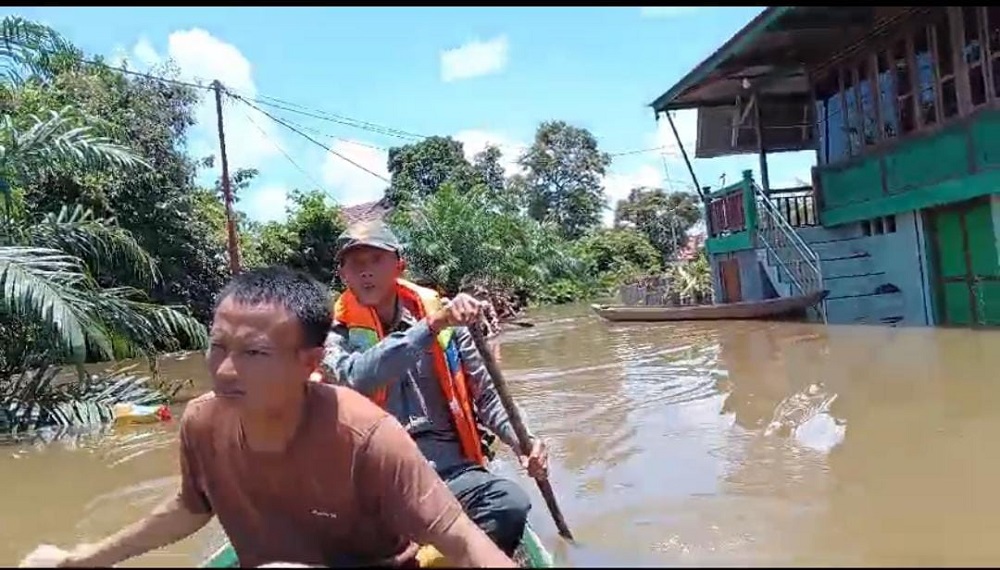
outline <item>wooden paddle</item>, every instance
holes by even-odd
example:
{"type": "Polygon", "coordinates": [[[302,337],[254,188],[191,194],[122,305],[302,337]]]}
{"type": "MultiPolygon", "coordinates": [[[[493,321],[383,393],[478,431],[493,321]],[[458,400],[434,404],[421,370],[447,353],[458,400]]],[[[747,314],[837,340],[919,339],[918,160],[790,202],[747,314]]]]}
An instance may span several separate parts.
{"type": "MultiPolygon", "coordinates": [[[[496,362],[478,326],[469,327],[471,335],[497,390],[502,404],[505,409],[517,437],[522,456],[528,456],[531,452],[531,441],[519,409],[514,403],[502,372],[496,362]]],[[[574,541],[572,534],[562,514],[557,502],[550,482],[546,479],[542,480],[536,479],[537,484],[560,535],[569,541],[574,541]]]]}

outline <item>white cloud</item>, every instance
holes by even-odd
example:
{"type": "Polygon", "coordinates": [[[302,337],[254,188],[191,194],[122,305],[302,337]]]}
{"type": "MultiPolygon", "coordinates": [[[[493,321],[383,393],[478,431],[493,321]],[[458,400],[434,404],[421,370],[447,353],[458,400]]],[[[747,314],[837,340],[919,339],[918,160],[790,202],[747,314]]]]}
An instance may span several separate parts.
{"type": "MultiPolygon", "coordinates": [[[[672,113],[674,124],[685,150],[688,154],[689,158],[693,159],[697,134],[697,110],[683,110],[672,113]]],[[[670,121],[665,117],[661,117],[657,123],[656,129],[648,141],[650,148],[661,148],[660,153],[672,158],[682,159],[681,151],[670,125],[670,121]]]]}
{"type": "Polygon", "coordinates": [[[656,6],[652,7],[640,7],[642,17],[657,18],[668,18],[678,16],[686,15],[697,10],[704,8],[699,6],[656,6]]]}
{"type": "MultiPolygon", "coordinates": [[[[322,179],[331,189],[335,199],[342,205],[348,206],[380,199],[388,183],[335,155],[328,153],[322,166],[322,179]]],[[[466,158],[471,161],[475,156],[489,145],[497,146],[502,152],[501,165],[508,176],[521,172],[517,160],[525,145],[506,135],[484,130],[468,129],[456,133],[453,138],[463,143],[463,147],[466,158]]],[[[363,141],[336,141],[330,149],[373,172],[388,179],[387,152],[363,141]]]]}
{"type": "MultiPolygon", "coordinates": [[[[618,201],[627,197],[632,188],[641,187],[663,188],[668,191],[691,191],[691,185],[688,181],[688,175],[677,140],[666,117],[661,117],[656,126],[643,143],[646,148],[657,149],[641,156],[644,163],[627,170],[617,168],[614,163],[604,181],[609,208],[604,215],[604,223],[609,226],[613,220],[613,210],[618,201]]],[[[673,112],[673,119],[680,138],[689,157],[694,162],[694,150],[697,133],[697,114],[693,109],[673,112]]]]}
{"type": "MultiPolygon", "coordinates": [[[[252,65],[236,46],[226,42],[199,28],[173,31],[168,37],[166,51],[162,55],[148,38],[141,38],[126,54],[118,49],[111,59],[128,59],[135,64],[148,68],[167,59],[172,60],[180,70],[180,79],[191,82],[207,83],[218,79],[224,86],[245,97],[252,98],[258,93],[252,74],[252,65]]],[[[276,145],[282,144],[277,125],[258,112],[238,102],[228,101],[224,104],[223,115],[230,168],[251,167],[262,168],[264,161],[280,154],[276,145]]],[[[192,130],[189,148],[195,157],[218,153],[217,117],[214,98],[211,93],[204,93],[202,101],[193,113],[197,124],[192,130]]]]}
{"type": "Polygon", "coordinates": [[[147,67],[151,67],[160,63],[162,60],[152,44],[147,38],[141,38],[133,48],[132,52],[137,61],[147,67]]]}
{"type": "Polygon", "coordinates": [[[508,62],[508,40],[505,35],[501,35],[487,41],[474,40],[459,47],[442,51],[440,55],[441,75],[442,81],[449,82],[495,74],[504,71],[508,62]]]}
{"type": "Polygon", "coordinates": [[[132,69],[147,69],[162,62],[162,59],[148,39],[143,36],[131,49],[126,46],[119,44],[114,47],[111,54],[108,59],[108,64],[114,67],[126,67],[132,69]]]}
{"type": "Polygon", "coordinates": [[[613,220],[615,207],[618,201],[626,198],[632,189],[638,187],[651,187],[655,188],[663,186],[663,171],[647,164],[633,171],[624,173],[610,173],[604,178],[604,183],[609,209],[604,212],[603,220],[605,225],[611,226],[613,220]]]}
{"type": "Polygon", "coordinates": [[[247,191],[238,204],[239,208],[246,213],[248,217],[258,222],[283,221],[287,216],[286,210],[288,203],[288,189],[280,185],[268,185],[247,191]]]}
{"type": "Polygon", "coordinates": [[[476,155],[486,149],[488,145],[496,146],[503,153],[500,162],[506,175],[510,176],[524,171],[517,162],[520,155],[528,146],[502,134],[482,130],[470,129],[459,132],[452,137],[462,143],[467,160],[472,161],[476,155]]]}
{"type": "MultiPolygon", "coordinates": [[[[327,153],[322,168],[323,181],[333,189],[334,196],[339,204],[348,206],[380,199],[388,183],[352,164],[332,153],[327,153]]],[[[360,141],[337,141],[330,147],[333,151],[349,159],[353,162],[387,179],[389,175],[387,164],[387,152],[360,141]]]]}
{"type": "MultiPolygon", "coordinates": [[[[160,53],[150,39],[142,37],[130,49],[116,48],[112,56],[112,65],[122,65],[126,60],[133,69],[146,69],[171,59],[180,71],[180,80],[204,84],[217,79],[227,88],[238,94],[253,99],[257,94],[252,65],[237,47],[214,36],[202,28],[173,31],[167,38],[165,51],[160,53]]],[[[262,114],[239,102],[226,100],[222,106],[227,146],[227,156],[231,172],[242,167],[266,170],[266,162],[280,154],[279,146],[285,148],[278,126],[262,114]]],[[[259,221],[283,220],[286,216],[288,189],[278,184],[263,185],[253,184],[244,194],[237,207],[253,219],[259,221]]],[[[215,100],[212,92],[204,92],[200,103],[194,110],[195,125],[192,129],[188,143],[188,150],[195,159],[210,155],[218,156],[219,148],[215,100]]],[[[210,174],[213,178],[219,176],[220,163],[216,161],[215,172],[210,174]]]]}

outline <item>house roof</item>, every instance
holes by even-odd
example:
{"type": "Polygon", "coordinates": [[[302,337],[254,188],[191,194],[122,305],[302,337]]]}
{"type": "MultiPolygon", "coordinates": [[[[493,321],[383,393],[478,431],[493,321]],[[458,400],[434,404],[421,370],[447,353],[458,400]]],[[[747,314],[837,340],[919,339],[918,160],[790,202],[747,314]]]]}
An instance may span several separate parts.
{"type": "Polygon", "coordinates": [[[790,7],[767,8],[672,87],[650,104],[656,113],[671,110],[733,105],[738,96],[745,93],[747,81],[764,96],[795,99],[809,96],[810,88],[806,71],[825,62],[838,53],[868,37],[888,23],[913,12],[912,7],[790,7]]]}
{"type": "Polygon", "coordinates": [[[384,218],[391,210],[391,206],[385,198],[342,208],[342,212],[346,222],[349,225],[360,222],[366,222],[384,218]]]}

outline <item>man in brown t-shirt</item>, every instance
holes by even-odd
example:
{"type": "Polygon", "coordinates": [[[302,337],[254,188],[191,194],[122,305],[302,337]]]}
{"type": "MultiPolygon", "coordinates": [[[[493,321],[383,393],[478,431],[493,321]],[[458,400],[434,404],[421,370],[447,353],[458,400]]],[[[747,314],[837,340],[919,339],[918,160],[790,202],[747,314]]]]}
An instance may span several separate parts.
{"type": "Polygon", "coordinates": [[[48,566],[109,566],[190,536],[217,514],[243,566],[283,563],[326,566],[414,565],[418,543],[431,544],[458,565],[515,567],[512,563],[468,517],[398,422],[364,397],[348,389],[307,382],[320,361],[331,322],[329,295],[323,286],[303,274],[282,268],[267,268],[237,275],[220,295],[213,322],[208,360],[214,390],[190,402],[180,422],[181,483],[179,492],[143,520],[98,543],[65,551],[45,544],[27,557],[21,565],[48,566]]]}

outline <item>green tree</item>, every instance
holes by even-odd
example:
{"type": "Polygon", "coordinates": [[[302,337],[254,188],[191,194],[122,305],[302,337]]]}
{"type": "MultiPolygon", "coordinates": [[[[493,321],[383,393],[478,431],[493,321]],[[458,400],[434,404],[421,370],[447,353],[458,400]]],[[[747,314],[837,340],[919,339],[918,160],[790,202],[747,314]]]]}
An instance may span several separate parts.
{"type": "Polygon", "coordinates": [[[487,188],[479,186],[462,193],[454,185],[446,184],[432,196],[395,211],[390,218],[390,223],[403,241],[410,271],[417,276],[427,278],[441,286],[450,294],[455,294],[466,280],[477,279],[501,283],[516,290],[534,290],[548,281],[573,271],[573,261],[565,245],[552,228],[498,207],[487,188]]]}
{"type": "Polygon", "coordinates": [[[631,228],[602,228],[587,235],[576,243],[577,254],[586,265],[588,274],[596,278],[601,289],[608,291],[625,281],[637,277],[660,272],[662,268],[660,254],[643,233],[631,228]]]}
{"type": "MultiPolygon", "coordinates": [[[[189,87],[144,77],[131,77],[107,68],[80,64],[76,59],[54,59],[47,70],[52,79],[44,86],[31,83],[16,95],[17,117],[21,120],[40,110],[70,105],[104,134],[115,140],[129,141],[130,147],[152,167],[125,175],[113,170],[81,172],[57,165],[40,172],[26,192],[26,208],[34,213],[58,212],[63,204],[81,204],[103,218],[115,218],[157,262],[162,277],[149,293],[154,302],[187,305],[202,321],[209,318],[214,297],[228,277],[224,234],[220,241],[217,229],[202,220],[204,201],[195,180],[199,169],[212,167],[212,160],[193,160],[183,152],[188,131],[194,123],[193,111],[199,95],[189,87]]],[[[110,286],[140,286],[125,273],[99,275],[101,283],[110,286]]],[[[169,78],[178,72],[173,66],[166,65],[152,72],[169,78]]]]}
{"type": "Polygon", "coordinates": [[[182,310],[149,302],[143,290],[125,286],[103,286],[98,279],[103,269],[149,289],[157,280],[159,266],[128,230],[72,200],[50,199],[46,210],[31,207],[46,198],[39,190],[47,185],[54,192],[67,190],[55,180],[90,187],[91,203],[107,195],[102,188],[113,180],[148,175],[152,160],[118,144],[109,123],[63,94],[59,71],[78,62],[81,54],[48,27],[9,16],[0,25],[0,207],[0,431],[28,430],[48,425],[91,425],[113,419],[111,407],[116,402],[152,403],[165,401],[167,394],[135,376],[88,377],[85,382],[57,385],[52,381],[59,370],[51,365],[71,360],[79,364],[87,355],[102,359],[128,357],[182,346],[205,346],[205,328],[182,310]]]}
{"type": "Polygon", "coordinates": [[[473,179],[473,167],[465,157],[462,143],[449,137],[432,136],[416,143],[390,149],[388,155],[388,169],[391,175],[391,183],[385,194],[393,205],[401,204],[409,200],[418,200],[433,194],[446,183],[452,184],[463,190],[469,188],[473,179]]]}
{"type": "Polygon", "coordinates": [[[7,16],[0,23],[0,102],[5,113],[13,110],[12,101],[13,90],[23,86],[28,77],[42,82],[48,78],[48,70],[54,61],[77,55],[75,48],[58,33],[50,27],[15,16],[7,16]]]}
{"type": "Polygon", "coordinates": [[[616,205],[614,223],[615,227],[632,227],[643,233],[660,253],[664,261],[672,260],[678,251],[687,241],[687,231],[702,218],[697,198],[688,192],[677,192],[667,193],[663,189],[638,187],[631,190],[627,198],[619,201],[616,205]]]}
{"type": "Polygon", "coordinates": [[[288,219],[285,223],[273,222],[263,225],[260,229],[257,247],[261,262],[267,264],[280,263],[307,272],[323,283],[337,284],[337,269],[335,260],[337,239],[346,228],[346,223],[339,207],[331,203],[320,189],[307,192],[294,191],[290,197],[292,203],[288,209],[288,219]]]}
{"type": "MultiPolygon", "coordinates": [[[[35,117],[27,128],[19,128],[10,115],[4,115],[0,124],[0,178],[2,185],[3,212],[0,216],[0,320],[5,323],[5,332],[30,331],[38,346],[80,361],[90,352],[101,358],[150,354],[172,337],[199,344],[205,339],[202,326],[181,312],[147,302],[141,290],[125,287],[101,288],[94,278],[92,269],[108,265],[130,273],[133,279],[151,284],[157,275],[154,260],[141,248],[130,233],[80,207],[61,209],[58,214],[32,215],[24,206],[23,194],[38,173],[76,168],[82,174],[111,167],[123,171],[140,171],[149,166],[124,147],[97,136],[68,108],[51,112],[46,119],[35,117]]],[[[5,340],[5,347],[25,342],[25,338],[5,340]]]]}
{"type": "Polygon", "coordinates": [[[476,178],[476,182],[484,187],[487,192],[499,196],[504,193],[506,182],[504,170],[500,162],[502,157],[502,153],[498,147],[490,145],[475,156],[472,165],[473,172],[476,178]]]}
{"type": "Polygon", "coordinates": [[[603,178],[611,161],[610,156],[600,151],[595,137],[586,129],[573,126],[561,121],[550,121],[541,124],[536,132],[533,144],[518,162],[528,171],[525,180],[529,215],[536,220],[550,220],[556,223],[565,238],[577,239],[599,225],[606,198],[603,185],[603,178]]]}
{"type": "Polygon", "coordinates": [[[523,174],[516,174],[508,178],[501,163],[502,153],[498,147],[490,145],[474,157],[472,164],[474,178],[472,182],[483,187],[491,200],[495,202],[499,208],[512,213],[523,214],[527,208],[525,180],[523,174]]]}
{"type": "Polygon", "coordinates": [[[711,302],[713,293],[711,271],[707,253],[702,247],[691,261],[674,264],[668,270],[672,286],[680,298],[681,302],[687,302],[697,304],[705,302],[711,302]]]}

